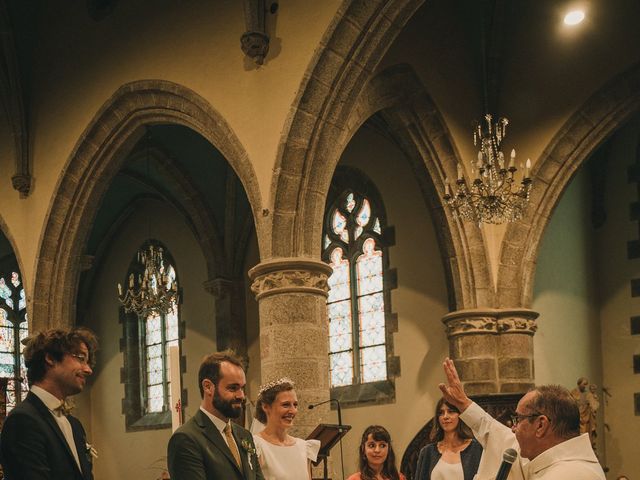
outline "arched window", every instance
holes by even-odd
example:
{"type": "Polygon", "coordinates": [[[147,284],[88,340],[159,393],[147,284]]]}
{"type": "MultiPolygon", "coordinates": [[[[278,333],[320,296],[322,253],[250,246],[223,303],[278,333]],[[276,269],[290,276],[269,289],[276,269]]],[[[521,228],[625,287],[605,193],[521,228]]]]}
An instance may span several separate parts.
{"type": "MultiPolygon", "coordinates": [[[[178,315],[178,304],[173,300],[169,311],[165,314],[158,314],[154,313],[141,320],[140,330],[144,333],[143,337],[144,349],[144,376],[145,392],[144,396],[146,412],[155,413],[170,410],[169,397],[170,374],[169,369],[169,347],[174,346],[179,346],[178,315]]],[[[165,263],[167,277],[171,283],[175,282],[176,276],[173,265],[165,263]]]]}
{"type": "MultiPolygon", "coordinates": [[[[124,325],[125,382],[125,392],[124,411],[127,430],[132,431],[166,427],[171,425],[171,408],[169,394],[171,380],[169,366],[169,347],[178,346],[181,352],[180,342],[185,329],[179,319],[180,314],[179,295],[177,299],[173,299],[166,314],[154,312],[140,317],[134,313],[125,313],[121,306],[121,320],[124,325]]],[[[149,283],[153,289],[156,282],[166,282],[169,289],[177,282],[176,265],[166,247],[156,240],[149,240],[139,249],[143,251],[151,245],[158,251],[162,251],[163,265],[160,273],[161,278],[150,278],[149,283]]],[[[127,278],[143,276],[145,268],[139,260],[145,256],[136,254],[127,273],[127,278]]]]}
{"type": "Polygon", "coordinates": [[[23,347],[21,341],[28,336],[28,323],[25,292],[17,268],[0,272],[0,377],[7,378],[6,406],[7,412],[17,405],[26,396],[28,389],[24,360],[22,355],[23,347]]]}
{"type": "Polygon", "coordinates": [[[349,393],[344,389],[338,394],[341,387],[365,386],[379,398],[381,390],[393,396],[392,378],[396,375],[397,358],[393,357],[392,335],[394,328],[390,321],[390,294],[391,282],[384,277],[389,275],[388,262],[389,231],[386,227],[386,219],[379,195],[371,183],[354,174],[354,170],[342,168],[335,174],[325,216],[322,257],[334,270],[328,281],[330,288],[328,296],[330,382],[335,395],[348,402],[351,396],[362,400],[367,389],[349,393]]]}

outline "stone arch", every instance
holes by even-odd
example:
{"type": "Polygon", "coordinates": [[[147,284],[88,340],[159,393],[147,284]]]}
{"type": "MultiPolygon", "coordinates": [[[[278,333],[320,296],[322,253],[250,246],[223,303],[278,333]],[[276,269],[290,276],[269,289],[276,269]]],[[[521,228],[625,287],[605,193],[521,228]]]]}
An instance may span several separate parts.
{"type": "Polygon", "coordinates": [[[498,307],[527,307],[531,304],[537,254],[544,233],[559,199],[577,170],[594,150],[633,115],[640,111],[640,62],[610,81],[586,101],[567,121],[548,145],[532,171],[534,182],[530,205],[523,219],[508,226],[502,245],[498,270],[498,307]]]}
{"type": "Polygon", "coordinates": [[[388,125],[393,137],[398,143],[411,164],[425,202],[435,225],[447,282],[450,310],[469,309],[479,307],[493,307],[494,295],[484,241],[478,225],[454,218],[449,208],[444,208],[442,201],[445,178],[455,178],[460,157],[443,118],[414,71],[407,65],[398,65],[386,69],[372,79],[363,91],[346,130],[350,138],[367,118],[379,111],[388,125]]]}
{"type": "Polygon", "coordinates": [[[178,124],[192,129],[208,140],[222,153],[242,182],[255,215],[261,204],[258,182],[245,150],[222,116],[195,92],[172,82],[157,80],[144,80],[125,84],[103,105],[80,137],[65,166],[58,182],[41,237],[34,284],[33,319],[38,328],[73,323],[82,249],[100,201],[111,180],[143,133],[145,124],[178,124]]]}
{"type": "Polygon", "coordinates": [[[392,0],[384,2],[357,1],[344,1],[321,42],[321,46],[310,63],[286,124],[279,147],[271,194],[273,208],[272,227],[262,260],[272,257],[304,257],[319,258],[321,228],[327,189],[335,166],[345,144],[345,129],[359,94],[373,74],[374,69],[394,39],[424,0],[392,0]]]}

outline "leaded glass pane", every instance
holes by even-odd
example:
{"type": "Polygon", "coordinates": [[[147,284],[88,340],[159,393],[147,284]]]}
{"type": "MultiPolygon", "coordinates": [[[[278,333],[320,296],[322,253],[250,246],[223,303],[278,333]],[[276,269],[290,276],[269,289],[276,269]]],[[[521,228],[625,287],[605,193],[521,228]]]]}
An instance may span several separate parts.
{"type": "Polygon", "coordinates": [[[12,285],[17,288],[20,284],[19,275],[17,272],[12,272],[11,281],[12,285]]]}
{"type": "Polygon", "coordinates": [[[331,387],[350,385],[353,383],[353,359],[352,352],[342,352],[329,355],[330,363],[330,369],[331,387]]]}
{"type": "Polygon", "coordinates": [[[362,227],[366,226],[370,219],[371,215],[371,207],[369,202],[365,197],[361,208],[356,216],[356,222],[362,227]]]}
{"type": "Polygon", "coordinates": [[[385,318],[382,298],[382,292],[374,295],[359,298],[359,302],[361,307],[360,312],[360,346],[362,347],[383,344],[385,343],[385,318]],[[378,300],[372,297],[380,297],[378,300]]]}
{"type": "Polygon", "coordinates": [[[152,385],[148,386],[148,410],[151,412],[161,412],[163,408],[164,404],[164,388],[162,384],[157,385],[152,385]]]}
{"type": "Polygon", "coordinates": [[[161,350],[161,346],[159,345],[153,345],[148,347],[147,354],[147,358],[150,359],[161,358],[162,353],[161,350]]]}
{"type": "Polygon", "coordinates": [[[382,252],[374,250],[375,242],[371,237],[364,242],[363,247],[364,253],[358,257],[356,264],[358,284],[358,295],[365,295],[372,292],[382,291],[383,287],[383,275],[382,252]]]}
{"type": "Polygon", "coordinates": [[[376,233],[381,234],[381,228],[380,224],[379,219],[376,218],[373,229],[376,233]]]}
{"type": "Polygon", "coordinates": [[[325,235],[324,238],[324,243],[323,248],[326,249],[331,243],[331,241],[328,235],[325,235]]]}
{"type": "Polygon", "coordinates": [[[0,298],[7,299],[11,297],[11,290],[7,285],[3,276],[0,279],[0,298]]]}
{"type": "Polygon", "coordinates": [[[161,343],[162,339],[161,322],[162,324],[161,317],[159,316],[150,315],[147,319],[146,324],[145,340],[147,345],[152,345],[161,343]]]}
{"type": "MultiPolygon", "coordinates": [[[[346,231],[347,223],[346,218],[336,209],[334,212],[332,220],[332,229],[335,234],[342,236],[343,231],[346,231]]],[[[347,236],[347,242],[348,240],[348,234],[347,236]]]]}
{"type": "Polygon", "coordinates": [[[179,336],[178,325],[177,305],[173,301],[171,310],[166,314],[165,319],[165,333],[166,341],[169,342],[175,340],[177,340],[179,336]]]}
{"type": "Polygon", "coordinates": [[[346,201],[345,205],[346,209],[349,213],[351,213],[355,207],[356,203],[355,198],[353,193],[349,193],[347,197],[346,196],[346,201]]]}
{"type": "Polygon", "coordinates": [[[26,304],[25,293],[24,289],[21,289],[20,291],[19,306],[19,310],[22,310],[26,308],[26,304]]]}
{"type": "Polygon", "coordinates": [[[372,347],[362,348],[360,352],[361,356],[361,375],[363,383],[385,380],[387,378],[386,365],[386,345],[381,345],[372,347]]]}
{"type": "Polygon", "coordinates": [[[333,268],[333,272],[328,281],[329,290],[328,295],[328,303],[330,303],[346,299],[350,297],[350,285],[349,264],[348,260],[342,258],[342,249],[336,247],[331,254],[331,261],[330,266],[333,268]]]}
{"type": "Polygon", "coordinates": [[[354,239],[356,239],[357,240],[359,238],[363,231],[363,229],[361,226],[357,226],[354,233],[354,239]]]}
{"type": "Polygon", "coordinates": [[[329,335],[330,351],[331,353],[352,349],[352,328],[351,305],[349,300],[338,302],[328,305],[329,325],[329,335]]]}

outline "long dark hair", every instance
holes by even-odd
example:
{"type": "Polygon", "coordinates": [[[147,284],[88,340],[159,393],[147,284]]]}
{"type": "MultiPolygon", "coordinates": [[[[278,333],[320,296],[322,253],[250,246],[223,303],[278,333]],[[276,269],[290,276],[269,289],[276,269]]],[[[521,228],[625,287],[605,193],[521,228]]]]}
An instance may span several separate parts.
{"type": "MultiPolygon", "coordinates": [[[[436,405],[432,428],[430,434],[430,442],[436,443],[444,439],[444,431],[441,426],[439,421],[440,411],[443,405],[446,405],[450,410],[459,414],[460,413],[459,409],[444,400],[444,398],[441,398],[436,405]]],[[[467,439],[474,438],[471,429],[460,419],[456,430],[457,436],[461,439],[467,439]]]]}
{"type": "Polygon", "coordinates": [[[359,468],[361,475],[361,480],[375,480],[375,473],[368,463],[365,451],[366,444],[370,434],[375,441],[383,441],[387,443],[388,447],[388,453],[381,472],[384,478],[392,480],[399,480],[400,478],[398,470],[396,466],[395,458],[395,454],[393,449],[389,432],[384,427],[377,425],[371,425],[364,430],[359,450],[359,468]]]}

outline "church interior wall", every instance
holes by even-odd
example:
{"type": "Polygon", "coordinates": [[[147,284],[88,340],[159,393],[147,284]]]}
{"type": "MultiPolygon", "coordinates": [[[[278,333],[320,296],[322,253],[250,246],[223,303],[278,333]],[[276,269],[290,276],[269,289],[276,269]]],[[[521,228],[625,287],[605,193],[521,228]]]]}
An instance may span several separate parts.
{"type": "MultiPolygon", "coordinates": [[[[245,302],[246,320],[247,348],[248,368],[246,372],[247,385],[246,392],[248,399],[247,403],[252,402],[251,411],[254,411],[255,404],[261,382],[260,341],[258,304],[254,294],[251,290],[251,283],[247,276],[245,279],[245,302]]],[[[259,263],[259,256],[257,239],[254,235],[248,244],[245,263],[245,273],[253,266],[259,263]]],[[[251,424],[251,418],[247,424],[251,424]]]]}
{"type": "MultiPolygon", "coordinates": [[[[341,164],[356,167],[367,175],[379,190],[386,209],[388,225],[395,227],[396,243],[389,249],[390,267],[398,270],[398,288],[391,291],[391,310],[398,316],[398,331],[394,335],[394,355],[400,357],[400,374],[395,380],[395,401],[387,404],[373,404],[343,409],[343,422],[353,427],[343,442],[346,475],[357,470],[357,451],[362,433],[367,426],[374,423],[384,425],[390,432],[399,462],[407,445],[432,416],[435,405],[440,396],[437,386],[442,379],[441,361],[448,353],[448,342],[441,319],[448,312],[445,278],[435,231],[428,211],[409,164],[399,149],[388,139],[364,127],[351,140],[341,158],[341,164]]],[[[332,454],[335,470],[338,465],[338,450],[332,454]]]]}
{"type": "MultiPolygon", "coordinates": [[[[571,389],[575,388],[577,379],[586,376],[591,383],[602,386],[602,356],[600,342],[600,324],[598,308],[598,289],[596,278],[597,265],[595,260],[598,254],[595,239],[596,232],[591,223],[591,179],[589,169],[583,166],[577,173],[567,188],[555,210],[544,234],[538,257],[532,308],[541,314],[537,321],[538,329],[534,337],[535,384],[559,384],[571,389]]],[[[602,439],[602,422],[600,422],[600,439],[602,439]]],[[[600,440],[599,451],[604,451],[600,440]]]]}
{"type": "Polygon", "coordinates": [[[640,459],[637,454],[637,434],[640,430],[640,417],[634,410],[634,393],[640,392],[640,377],[633,369],[633,356],[640,354],[640,343],[637,336],[630,335],[630,318],[640,314],[640,300],[632,295],[631,281],[640,276],[640,260],[629,257],[627,242],[639,239],[638,221],[630,218],[631,204],[638,201],[638,183],[629,180],[629,168],[638,162],[638,148],[640,136],[640,117],[636,117],[616,133],[610,141],[607,168],[607,179],[605,192],[607,220],[597,234],[598,262],[600,328],[602,333],[602,353],[603,385],[611,396],[605,396],[606,402],[603,406],[604,422],[610,427],[603,432],[606,443],[607,464],[611,467],[612,478],[624,474],[629,475],[640,472],[640,459]]]}
{"type": "Polygon", "coordinates": [[[171,434],[170,428],[132,432],[126,432],[123,410],[124,386],[121,382],[121,370],[125,361],[119,345],[124,331],[119,321],[119,306],[116,287],[118,282],[123,283],[130,263],[141,244],[150,237],[161,241],[173,256],[183,297],[180,307],[180,320],[185,322],[186,331],[182,343],[182,353],[186,358],[186,371],[182,374],[183,389],[187,390],[188,403],[185,408],[185,418],[189,419],[199,407],[200,397],[197,381],[197,374],[200,361],[204,355],[216,350],[213,298],[202,286],[207,277],[205,262],[198,244],[184,220],[174,209],[156,201],[148,201],[136,210],[113,240],[96,282],[90,309],[84,320],[85,324],[96,331],[100,340],[100,348],[90,390],[84,393],[84,408],[78,409],[87,431],[88,437],[100,454],[94,468],[95,478],[156,478],[165,466],[166,446],[171,434]]]}

